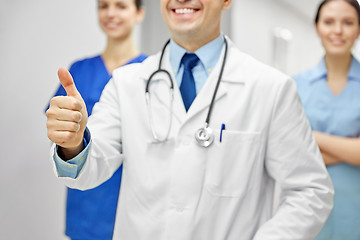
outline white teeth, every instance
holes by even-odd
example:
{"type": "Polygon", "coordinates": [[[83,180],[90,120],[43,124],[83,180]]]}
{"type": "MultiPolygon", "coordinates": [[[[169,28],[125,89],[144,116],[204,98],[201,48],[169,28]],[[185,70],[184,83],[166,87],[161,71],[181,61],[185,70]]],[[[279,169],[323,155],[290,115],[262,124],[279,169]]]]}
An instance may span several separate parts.
{"type": "Polygon", "coordinates": [[[189,9],[185,8],[183,9],[175,9],[175,13],[182,14],[186,14],[193,13],[196,11],[193,9],[189,9]]]}

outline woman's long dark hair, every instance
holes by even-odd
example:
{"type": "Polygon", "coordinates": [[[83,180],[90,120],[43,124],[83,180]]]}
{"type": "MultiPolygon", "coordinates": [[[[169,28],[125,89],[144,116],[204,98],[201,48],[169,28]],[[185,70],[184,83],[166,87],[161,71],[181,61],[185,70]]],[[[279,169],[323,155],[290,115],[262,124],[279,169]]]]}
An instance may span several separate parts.
{"type": "MultiPolygon", "coordinates": [[[[358,17],[358,22],[360,26],[360,8],[359,4],[357,0],[341,0],[350,4],[356,10],[358,17]]],[[[317,24],[319,19],[320,12],[323,6],[329,2],[333,1],[335,0],[325,0],[321,2],[317,10],[315,20],[315,24],[317,24]]]]}

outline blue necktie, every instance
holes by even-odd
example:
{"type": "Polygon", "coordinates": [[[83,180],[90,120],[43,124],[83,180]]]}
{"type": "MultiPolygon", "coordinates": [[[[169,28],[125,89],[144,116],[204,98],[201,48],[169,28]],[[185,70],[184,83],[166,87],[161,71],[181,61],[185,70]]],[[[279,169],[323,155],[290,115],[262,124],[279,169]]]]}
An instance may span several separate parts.
{"type": "Polygon", "coordinates": [[[194,78],[192,73],[192,69],[195,67],[199,60],[199,59],[195,54],[191,53],[186,53],[183,57],[181,61],[184,67],[184,71],[181,84],[180,86],[180,90],[186,110],[187,112],[190,107],[192,103],[196,96],[196,90],[194,78]]]}

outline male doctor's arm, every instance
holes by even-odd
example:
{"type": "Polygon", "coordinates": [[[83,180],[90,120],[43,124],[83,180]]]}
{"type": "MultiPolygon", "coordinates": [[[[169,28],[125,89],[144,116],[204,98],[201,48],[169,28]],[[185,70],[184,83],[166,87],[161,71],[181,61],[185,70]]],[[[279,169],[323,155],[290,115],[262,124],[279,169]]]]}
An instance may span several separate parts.
{"type": "Polygon", "coordinates": [[[259,228],[254,240],[271,239],[280,239],[307,240],[314,239],[323,226],[332,208],[333,187],[322,159],[321,154],[313,137],[312,133],[296,91],[296,87],[294,82],[290,80],[284,83],[279,89],[276,97],[270,125],[265,166],[269,174],[279,185],[282,190],[279,205],[272,218],[259,228]]]}
{"type": "MultiPolygon", "coordinates": [[[[95,161],[91,164],[86,160],[90,146],[92,144],[89,131],[85,130],[88,118],[86,106],[79,92],[78,92],[71,76],[67,69],[61,68],[58,72],[59,79],[62,85],[67,92],[67,96],[58,96],[53,98],[50,103],[50,106],[46,113],[47,119],[47,129],[49,139],[54,143],[51,150],[52,157],[55,161],[53,163],[55,172],[66,186],[83,190],[95,187],[106,181],[121,164],[121,144],[119,139],[120,133],[115,132],[120,128],[115,128],[108,122],[109,118],[117,118],[116,111],[112,111],[103,122],[108,126],[102,131],[109,136],[116,136],[115,139],[109,139],[115,144],[99,147],[105,150],[114,155],[115,160],[110,162],[108,168],[96,167],[99,165],[104,164],[102,159],[95,157],[95,161]],[[81,170],[87,169],[89,173],[84,176],[81,170]],[[85,146],[85,141],[87,141],[88,146],[85,146]],[[96,174],[96,177],[91,176],[96,174]],[[113,134],[108,134],[110,132],[113,134]]],[[[116,105],[115,99],[106,99],[116,105]]],[[[110,94],[108,98],[115,97],[110,94]]],[[[99,148],[98,146],[92,146],[92,148],[99,148]]]]}

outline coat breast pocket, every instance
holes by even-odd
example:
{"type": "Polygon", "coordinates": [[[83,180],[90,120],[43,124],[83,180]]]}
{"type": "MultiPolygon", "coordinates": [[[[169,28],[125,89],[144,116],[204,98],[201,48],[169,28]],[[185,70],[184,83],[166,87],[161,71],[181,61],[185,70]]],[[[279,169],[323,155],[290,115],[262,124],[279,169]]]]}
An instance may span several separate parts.
{"type": "Polygon", "coordinates": [[[222,141],[215,141],[213,146],[210,147],[207,158],[207,167],[206,188],[210,193],[211,195],[221,197],[240,197],[246,193],[253,185],[254,181],[257,181],[258,174],[261,174],[263,162],[260,152],[262,143],[261,140],[260,133],[256,132],[249,132],[231,131],[225,130],[222,134],[222,141]]]}

